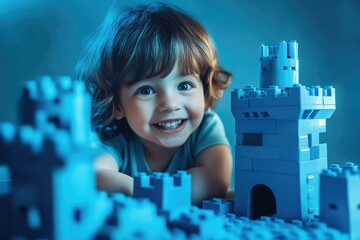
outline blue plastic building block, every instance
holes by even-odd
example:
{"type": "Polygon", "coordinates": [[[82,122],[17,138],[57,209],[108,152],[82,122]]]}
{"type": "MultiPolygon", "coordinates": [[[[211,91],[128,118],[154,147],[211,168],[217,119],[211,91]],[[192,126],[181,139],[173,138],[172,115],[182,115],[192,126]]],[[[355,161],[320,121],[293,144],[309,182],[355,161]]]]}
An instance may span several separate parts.
{"type": "Polygon", "coordinates": [[[253,171],[253,159],[249,157],[236,157],[235,160],[235,165],[234,163],[235,170],[242,170],[249,171],[253,171]]]}
{"type": "Polygon", "coordinates": [[[270,159],[274,160],[287,161],[307,161],[322,158],[327,158],[327,144],[319,144],[318,146],[296,147],[281,147],[269,146],[237,145],[235,147],[235,153],[237,157],[242,158],[270,159]]]}
{"type": "Polygon", "coordinates": [[[232,112],[235,118],[237,140],[235,152],[236,157],[235,176],[235,213],[255,218],[265,215],[273,215],[287,220],[296,219],[306,220],[318,214],[319,180],[319,175],[322,169],[327,167],[327,154],[326,144],[319,144],[319,133],[326,131],[326,119],[331,117],[335,109],[335,89],[329,86],[322,88],[320,86],[306,87],[299,83],[298,75],[299,71],[298,52],[298,45],[294,40],[288,43],[282,41],[276,46],[261,46],[261,70],[260,89],[250,85],[242,89],[237,89],[232,92],[232,112]]]}
{"type": "Polygon", "coordinates": [[[298,147],[302,148],[310,146],[309,145],[309,135],[305,134],[306,135],[291,134],[286,135],[274,134],[262,134],[262,142],[261,142],[263,146],[267,146],[288,147],[298,147]]]}
{"type": "Polygon", "coordinates": [[[213,210],[215,213],[216,214],[222,214],[233,213],[233,201],[231,200],[225,200],[218,198],[214,198],[210,200],[206,200],[202,201],[202,208],[205,209],[213,210]]]}
{"type": "Polygon", "coordinates": [[[326,132],[326,120],[324,119],[309,119],[305,120],[302,119],[298,120],[277,120],[277,129],[276,133],[281,135],[296,134],[300,136],[311,134],[317,134],[326,132]]]}
{"type": "Polygon", "coordinates": [[[320,190],[320,220],[327,223],[331,227],[338,229],[343,232],[349,234],[350,239],[360,239],[360,230],[359,226],[360,220],[360,172],[357,166],[350,162],[341,167],[336,164],[331,165],[328,170],[324,170],[321,175],[320,181],[321,185],[320,190]]]}
{"type": "Polygon", "coordinates": [[[172,176],[167,173],[156,172],[151,175],[147,175],[144,173],[139,173],[139,175],[134,178],[134,198],[148,198],[151,202],[155,203],[159,210],[162,211],[174,210],[180,208],[189,208],[191,205],[191,175],[184,171],[179,171],[172,176]]]}
{"type": "Polygon", "coordinates": [[[88,145],[91,138],[91,128],[90,124],[91,110],[90,96],[86,91],[84,83],[80,81],[74,81],[68,77],[62,77],[52,78],[49,76],[44,76],[34,80],[26,81],[25,83],[21,97],[19,101],[19,125],[30,125],[40,129],[44,124],[44,122],[50,122],[58,128],[60,128],[68,130],[75,144],[80,145],[88,145]]]}
{"type": "Polygon", "coordinates": [[[253,171],[273,173],[283,174],[290,175],[298,175],[299,172],[307,172],[310,168],[310,170],[315,169],[322,169],[327,167],[327,159],[323,158],[324,159],[318,159],[310,161],[304,161],[299,163],[294,161],[271,160],[257,159],[253,159],[253,171]]]}

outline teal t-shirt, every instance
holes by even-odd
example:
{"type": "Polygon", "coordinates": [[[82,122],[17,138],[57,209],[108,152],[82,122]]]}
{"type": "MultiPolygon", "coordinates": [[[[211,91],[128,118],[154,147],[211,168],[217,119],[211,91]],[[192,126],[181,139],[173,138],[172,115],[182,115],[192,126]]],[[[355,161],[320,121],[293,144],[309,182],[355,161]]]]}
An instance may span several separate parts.
{"type": "MultiPolygon", "coordinates": [[[[174,154],[167,168],[166,172],[172,174],[180,170],[185,170],[195,166],[196,157],[205,149],[215,145],[226,145],[230,147],[229,142],[225,134],[223,123],[217,114],[213,111],[208,110],[204,114],[203,119],[199,127],[193,132],[182,146],[174,154]]],[[[130,138],[126,138],[121,134],[111,139],[104,141],[103,145],[115,158],[119,166],[119,171],[131,176],[136,176],[140,172],[152,173],[152,172],[147,163],[145,157],[143,144],[135,133],[130,138]]]]}

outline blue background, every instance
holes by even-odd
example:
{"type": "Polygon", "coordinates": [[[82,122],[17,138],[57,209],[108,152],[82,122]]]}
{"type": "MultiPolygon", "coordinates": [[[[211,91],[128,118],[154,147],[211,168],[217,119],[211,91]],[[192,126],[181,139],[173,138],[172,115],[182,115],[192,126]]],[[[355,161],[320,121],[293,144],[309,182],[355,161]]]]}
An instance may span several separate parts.
{"type": "MultiPolygon", "coordinates": [[[[299,44],[300,74],[300,83],[307,86],[314,85],[333,85],[336,89],[337,110],[331,119],[327,121],[327,133],[321,135],[321,140],[328,143],[328,155],[329,163],[343,163],[347,161],[359,162],[360,106],[359,84],[360,54],[360,1],[313,1],[307,0],[301,1],[283,0],[264,1],[216,0],[177,1],[164,1],[178,6],[201,22],[212,36],[217,47],[221,64],[233,74],[233,82],[218,106],[217,111],[224,121],[227,133],[232,145],[235,146],[234,120],[231,114],[230,103],[230,93],[233,88],[241,88],[249,84],[258,86],[259,74],[259,56],[261,44],[274,44],[281,40],[297,40],[299,44]]],[[[71,0],[0,0],[0,121],[16,122],[16,103],[23,81],[41,75],[67,75],[74,77],[74,68],[86,37],[97,28],[113,1],[71,0]]],[[[154,1],[119,1],[125,4],[149,3],[154,1]]]]}

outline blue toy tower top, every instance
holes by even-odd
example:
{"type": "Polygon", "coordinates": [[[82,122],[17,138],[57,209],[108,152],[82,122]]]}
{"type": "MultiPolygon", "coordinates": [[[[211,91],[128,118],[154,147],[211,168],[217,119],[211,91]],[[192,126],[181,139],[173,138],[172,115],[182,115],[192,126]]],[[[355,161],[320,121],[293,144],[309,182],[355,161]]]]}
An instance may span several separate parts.
{"type": "Polygon", "coordinates": [[[64,76],[53,78],[49,76],[43,76],[33,80],[26,81],[22,93],[19,103],[19,125],[30,125],[39,129],[46,125],[45,122],[53,125],[54,127],[65,130],[70,132],[72,140],[76,145],[85,146],[89,144],[91,139],[90,135],[91,131],[91,105],[90,96],[86,91],[84,83],[80,81],[75,81],[68,77],[64,76]]]}
{"type": "Polygon", "coordinates": [[[260,88],[267,88],[272,85],[275,85],[283,89],[299,83],[299,71],[298,48],[298,43],[295,41],[288,41],[290,42],[281,41],[278,45],[270,46],[261,45],[260,70],[260,88]]]}
{"type": "Polygon", "coordinates": [[[318,215],[319,181],[319,175],[322,169],[327,168],[327,144],[319,142],[319,133],[326,131],[326,119],[331,117],[335,109],[335,89],[329,85],[322,88],[318,86],[310,87],[301,86],[298,82],[299,69],[298,54],[298,44],[294,41],[288,42],[282,41],[274,46],[261,46],[261,71],[260,88],[250,86],[232,91],[232,112],[236,120],[235,177],[235,214],[256,218],[266,215],[274,215],[287,220],[296,219],[306,220],[313,215],[318,215]]]}

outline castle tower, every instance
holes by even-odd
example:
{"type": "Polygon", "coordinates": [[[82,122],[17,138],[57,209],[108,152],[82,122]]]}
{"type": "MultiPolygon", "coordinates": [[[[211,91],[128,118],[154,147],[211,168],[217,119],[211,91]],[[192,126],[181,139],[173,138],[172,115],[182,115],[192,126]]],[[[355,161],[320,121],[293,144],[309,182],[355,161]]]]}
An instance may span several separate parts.
{"type": "Polygon", "coordinates": [[[305,220],[310,216],[318,213],[319,175],[322,169],[327,167],[327,144],[319,142],[319,134],[326,131],[326,119],[331,117],[335,109],[335,90],[332,86],[320,87],[306,87],[298,84],[299,65],[298,60],[298,44],[294,41],[289,42],[281,41],[276,46],[261,46],[261,66],[260,89],[250,86],[232,91],[232,112],[236,120],[235,177],[235,214],[257,218],[264,215],[274,215],[286,220],[299,219],[305,220]]]}
{"type": "MultiPolygon", "coordinates": [[[[7,221],[11,227],[10,231],[13,238],[45,239],[91,239],[104,223],[111,210],[110,201],[105,192],[98,192],[96,188],[96,176],[93,164],[95,153],[90,144],[89,132],[82,136],[82,131],[90,131],[90,118],[85,113],[90,112],[90,99],[82,82],[66,81],[67,85],[60,86],[50,78],[44,78],[36,82],[32,81],[27,82],[22,97],[21,106],[25,114],[20,118],[21,124],[28,124],[19,127],[0,125],[0,149],[6,149],[0,153],[0,164],[5,158],[10,170],[10,193],[5,196],[10,196],[10,212],[7,221]]],[[[2,198],[0,193],[0,203],[2,198]]]]}
{"type": "Polygon", "coordinates": [[[360,172],[357,165],[356,167],[353,163],[348,162],[342,167],[336,164],[331,165],[328,169],[323,171],[320,178],[320,221],[324,222],[331,227],[338,229],[343,232],[349,234],[350,239],[360,239],[360,231],[359,227],[360,219],[360,172]]]}

